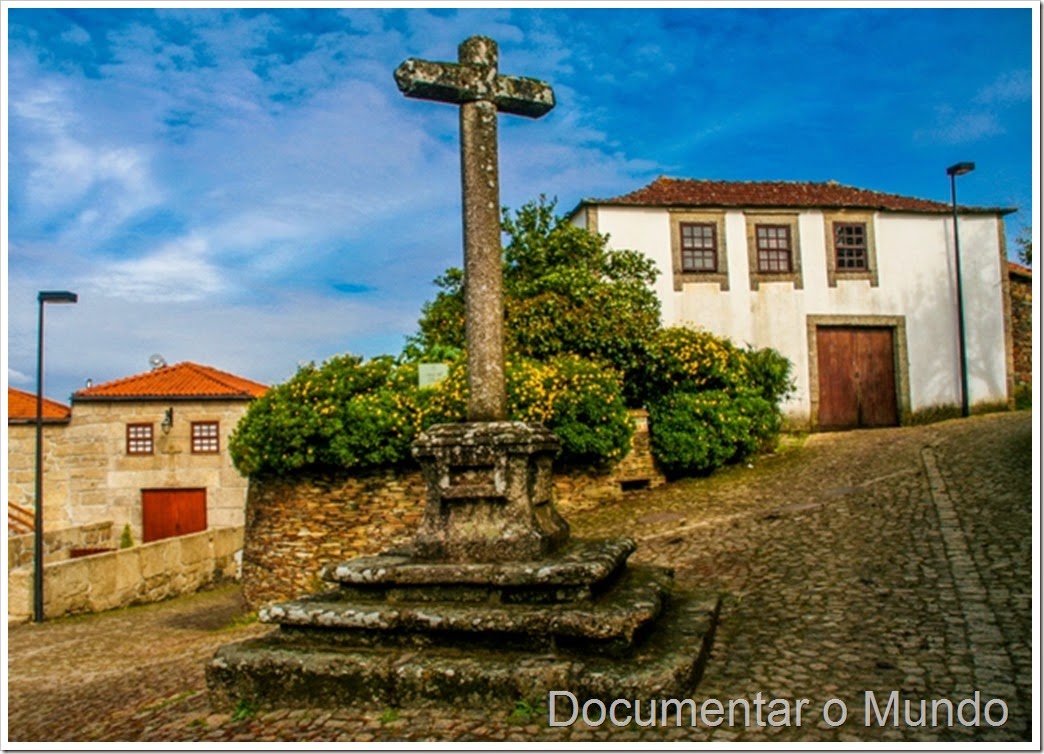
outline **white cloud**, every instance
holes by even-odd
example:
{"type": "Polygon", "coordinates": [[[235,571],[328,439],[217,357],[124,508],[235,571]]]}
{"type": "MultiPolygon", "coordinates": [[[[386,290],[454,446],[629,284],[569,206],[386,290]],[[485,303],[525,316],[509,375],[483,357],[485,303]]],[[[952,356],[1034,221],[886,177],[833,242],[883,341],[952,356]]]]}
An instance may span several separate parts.
{"type": "Polygon", "coordinates": [[[1028,101],[1032,98],[1032,73],[1028,70],[1018,70],[1002,74],[989,84],[978,91],[973,100],[976,104],[989,105],[1005,105],[1028,101]]]}
{"type": "Polygon", "coordinates": [[[207,242],[199,237],[191,236],[166,243],[154,252],[140,258],[115,262],[104,267],[83,281],[89,288],[106,296],[133,302],[181,302],[198,301],[217,294],[226,288],[222,271],[206,259],[207,242]]]}
{"type": "Polygon", "coordinates": [[[7,371],[9,384],[14,385],[29,386],[32,382],[32,378],[27,374],[13,368],[9,367],[7,371]]]}
{"type": "Polygon", "coordinates": [[[949,106],[941,106],[936,109],[934,123],[929,127],[916,131],[915,136],[918,140],[952,145],[965,144],[1004,133],[1004,129],[995,113],[983,111],[975,111],[959,112],[949,106]]]}

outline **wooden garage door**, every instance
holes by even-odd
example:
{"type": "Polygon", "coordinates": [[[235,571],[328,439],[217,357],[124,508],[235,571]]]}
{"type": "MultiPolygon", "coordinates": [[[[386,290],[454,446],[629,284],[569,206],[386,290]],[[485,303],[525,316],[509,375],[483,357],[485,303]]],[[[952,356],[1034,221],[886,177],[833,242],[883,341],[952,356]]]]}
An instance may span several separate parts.
{"type": "Polygon", "coordinates": [[[819,393],[818,426],[822,429],[839,429],[861,427],[893,426],[898,424],[898,414],[894,359],[894,329],[889,327],[836,327],[818,326],[816,335],[819,393]]]}
{"type": "Polygon", "coordinates": [[[142,491],[142,511],[143,541],[146,542],[203,531],[207,528],[206,515],[206,489],[152,489],[142,491]]]}

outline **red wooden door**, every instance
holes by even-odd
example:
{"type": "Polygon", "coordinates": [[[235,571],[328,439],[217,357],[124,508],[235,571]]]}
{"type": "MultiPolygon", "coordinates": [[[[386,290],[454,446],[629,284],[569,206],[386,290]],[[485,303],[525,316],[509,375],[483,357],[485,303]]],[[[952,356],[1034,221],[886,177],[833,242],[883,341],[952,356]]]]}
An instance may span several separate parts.
{"type": "Polygon", "coordinates": [[[898,424],[898,410],[894,361],[894,330],[886,327],[820,327],[816,331],[817,358],[819,381],[818,425],[820,429],[840,429],[862,427],[894,426],[898,424]]]}
{"type": "Polygon", "coordinates": [[[206,489],[153,489],[142,491],[142,514],[143,542],[149,542],[170,537],[184,535],[205,530],[207,526],[206,519],[206,489]]]}

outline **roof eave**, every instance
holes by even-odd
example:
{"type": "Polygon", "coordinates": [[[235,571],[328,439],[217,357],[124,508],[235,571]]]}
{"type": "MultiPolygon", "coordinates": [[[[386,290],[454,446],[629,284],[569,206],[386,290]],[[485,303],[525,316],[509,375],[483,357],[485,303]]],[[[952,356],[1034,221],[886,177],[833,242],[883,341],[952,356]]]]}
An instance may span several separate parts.
{"type": "MultiPolygon", "coordinates": [[[[773,204],[767,205],[752,203],[734,203],[650,202],[583,199],[569,215],[571,217],[585,206],[601,206],[646,208],[738,209],[769,210],[809,210],[818,209],[841,210],[845,209],[884,212],[903,214],[947,215],[953,210],[945,206],[938,209],[916,208],[898,208],[840,203],[804,204],[773,204]]],[[[1018,208],[994,208],[958,207],[959,214],[992,215],[1003,216],[1017,212],[1018,208]]]]}
{"type": "Polygon", "coordinates": [[[252,401],[256,397],[245,392],[236,394],[214,395],[143,395],[121,396],[109,396],[81,395],[73,394],[72,403],[129,402],[167,402],[232,401],[252,401]]]}

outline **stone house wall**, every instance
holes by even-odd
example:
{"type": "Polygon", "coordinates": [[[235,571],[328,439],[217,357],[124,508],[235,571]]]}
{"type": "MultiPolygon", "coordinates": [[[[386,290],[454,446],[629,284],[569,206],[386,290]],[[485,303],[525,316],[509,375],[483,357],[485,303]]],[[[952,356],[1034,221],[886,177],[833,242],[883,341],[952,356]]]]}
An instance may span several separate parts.
{"type": "Polygon", "coordinates": [[[1033,361],[1032,342],[1033,327],[1032,304],[1032,276],[1013,271],[1010,275],[1010,289],[1013,354],[1013,378],[1015,387],[1032,384],[1033,361]]]}
{"type": "MultiPolygon", "coordinates": [[[[63,469],[66,457],[63,447],[70,427],[67,423],[44,423],[42,444],[44,519],[45,529],[69,527],[71,523],[67,514],[67,502],[70,497],[69,480],[63,469]]],[[[36,430],[34,422],[24,423],[10,423],[7,428],[7,455],[8,469],[7,500],[30,511],[35,510],[35,472],[36,430]]]]}
{"type": "MultiPolygon", "coordinates": [[[[207,527],[242,526],[247,480],[236,471],[227,452],[228,437],[247,409],[248,401],[171,400],[167,401],[138,401],[74,402],[71,421],[65,426],[45,427],[44,470],[44,529],[64,528],[109,519],[119,531],[129,522],[135,542],[142,541],[141,494],[143,489],[172,488],[207,488],[207,527]],[[218,421],[220,425],[219,452],[215,454],[191,453],[191,425],[192,421],[218,421]],[[152,455],[128,455],[126,451],[126,427],[128,423],[153,423],[155,449],[152,455]],[[173,408],[173,424],[168,434],[159,428],[166,408],[173,408]]],[[[28,509],[34,509],[35,428],[32,424],[8,426],[9,500],[28,509]]]]}

